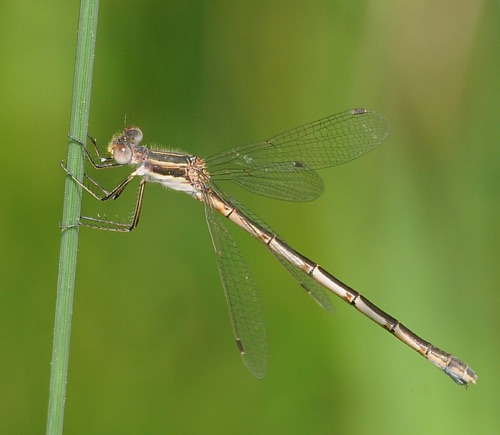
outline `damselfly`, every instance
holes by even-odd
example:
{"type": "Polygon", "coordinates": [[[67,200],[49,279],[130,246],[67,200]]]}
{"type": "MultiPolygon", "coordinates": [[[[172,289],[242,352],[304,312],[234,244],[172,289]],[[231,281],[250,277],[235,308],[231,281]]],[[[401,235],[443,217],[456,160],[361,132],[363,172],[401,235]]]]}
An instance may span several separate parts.
{"type": "Polygon", "coordinates": [[[256,378],[263,378],[267,363],[267,348],[262,307],[252,276],[232,237],[222,222],[221,215],[232,221],[263,243],[317,303],[329,311],[333,310],[325,288],[338,296],[434,364],[460,385],[475,383],[478,377],[465,362],[424,340],[317,264],[293,249],[257,217],[232,198],[217,185],[216,181],[229,180],[254,193],[287,201],[309,201],[317,198],[323,193],[323,183],[316,170],[341,164],[357,158],[370,151],[384,140],[389,130],[389,123],[382,115],[363,109],[355,109],[324,118],[260,142],[235,148],[204,159],[193,155],[139,146],[144,136],[138,127],[129,127],[113,137],[108,146],[109,157],[102,156],[94,140],[92,140],[99,161],[94,160],[87,148],[83,147],[92,167],[100,169],[130,165],[136,169],[113,190],[107,190],[89,176],[82,182],[66,171],[82,188],[101,201],[116,200],[135,177],[139,177],[140,181],[134,214],[130,222],[124,223],[99,218],[82,216],[79,225],[112,231],[129,232],[138,226],[146,182],[159,183],[168,188],[185,192],[204,204],[206,219],[215,250],[219,270],[229,309],[230,317],[237,345],[247,367],[256,378]]]}

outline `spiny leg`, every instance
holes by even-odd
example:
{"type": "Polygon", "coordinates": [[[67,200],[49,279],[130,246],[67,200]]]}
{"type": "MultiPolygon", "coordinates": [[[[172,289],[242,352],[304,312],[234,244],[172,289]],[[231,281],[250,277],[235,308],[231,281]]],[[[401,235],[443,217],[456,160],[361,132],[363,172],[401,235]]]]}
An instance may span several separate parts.
{"type": "MultiPolygon", "coordinates": [[[[133,231],[138,226],[141,210],[146,180],[142,179],[141,180],[132,219],[127,223],[85,216],[80,217],[79,225],[110,231],[127,232],[133,231]]],[[[105,195],[100,196],[79,180],[64,166],[62,161],[61,166],[68,176],[82,188],[96,199],[100,201],[105,202],[111,199],[115,200],[120,196],[131,181],[135,178],[136,174],[132,173],[114,188],[110,191],[107,190],[96,181],[86,174],[83,176],[105,195]]],[[[106,168],[115,166],[104,166],[98,169],[106,168]]],[[[90,161],[92,161],[90,156],[87,154],[90,161]]]]}
{"type": "Polygon", "coordinates": [[[117,199],[121,195],[126,187],[133,179],[137,175],[134,173],[132,173],[113,189],[110,191],[107,190],[85,173],[84,176],[87,179],[102,192],[104,193],[104,196],[99,196],[88,187],[84,183],[79,180],[64,166],[63,161],[60,164],[62,168],[66,173],[69,176],[83,189],[89,193],[95,198],[99,200],[104,202],[110,199],[117,199]]]}
{"type": "Polygon", "coordinates": [[[68,134],[69,138],[77,143],[81,147],[90,163],[95,169],[103,169],[124,166],[118,163],[111,157],[104,157],[101,153],[97,145],[96,139],[89,135],[88,136],[93,145],[94,150],[100,162],[96,162],[83,142],[76,138],[68,134]]]}
{"type": "MultiPolygon", "coordinates": [[[[143,199],[146,182],[147,180],[141,179],[137,196],[136,203],[133,214],[132,219],[127,223],[120,222],[86,216],[81,216],[79,225],[108,231],[127,232],[132,232],[138,225],[142,208],[143,199]]],[[[122,183],[122,187],[118,195],[124,190],[126,184],[122,183]]],[[[111,197],[113,199],[117,198],[111,197]]]]}

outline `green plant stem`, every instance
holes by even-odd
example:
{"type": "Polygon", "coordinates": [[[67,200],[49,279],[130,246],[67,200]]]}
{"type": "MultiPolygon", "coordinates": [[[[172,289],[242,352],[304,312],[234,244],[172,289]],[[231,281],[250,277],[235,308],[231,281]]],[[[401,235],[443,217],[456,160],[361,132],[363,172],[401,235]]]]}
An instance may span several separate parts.
{"type": "MultiPolygon", "coordinates": [[[[72,308],[76,270],[78,235],[78,220],[80,215],[81,197],[81,188],[67,176],[65,186],[60,255],[52,357],[48,409],[47,434],[62,434],[63,428],[70,341],[72,308]]],[[[70,172],[81,179],[83,172],[83,155],[79,145],[73,139],[84,142],[87,136],[90,103],[92,75],[95,46],[99,0],[81,0],[73,95],[72,109],[68,151],[67,166],[70,172]]]]}

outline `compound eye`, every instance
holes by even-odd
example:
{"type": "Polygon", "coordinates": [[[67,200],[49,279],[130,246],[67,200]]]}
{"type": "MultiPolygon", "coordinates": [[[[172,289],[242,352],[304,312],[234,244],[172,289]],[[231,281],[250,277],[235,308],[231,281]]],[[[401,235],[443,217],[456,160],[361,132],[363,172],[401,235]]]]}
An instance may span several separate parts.
{"type": "Polygon", "coordinates": [[[143,134],[141,130],[137,127],[127,127],[125,130],[125,134],[129,139],[131,144],[137,145],[141,142],[143,138],[143,134]]]}
{"type": "Polygon", "coordinates": [[[117,144],[113,149],[112,153],[113,155],[114,160],[119,164],[123,165],[127,164],[131,161],[132,157],[132,153],[131,148],[123,144],[117,144]]]}

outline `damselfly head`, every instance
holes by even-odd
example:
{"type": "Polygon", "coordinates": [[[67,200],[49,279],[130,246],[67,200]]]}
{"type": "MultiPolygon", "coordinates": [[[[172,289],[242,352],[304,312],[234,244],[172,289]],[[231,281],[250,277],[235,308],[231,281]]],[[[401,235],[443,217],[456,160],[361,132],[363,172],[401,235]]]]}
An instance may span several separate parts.
{"type": "Polygon", "coordinates": [[[111,141],[108,145],[108,152],[118,164],[123,165],[130,163],[136,150],[138,145],[143,140],[143,132],[137,127],[127,127],[122,133],[114,135],[111,141]]]}

